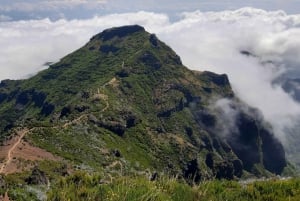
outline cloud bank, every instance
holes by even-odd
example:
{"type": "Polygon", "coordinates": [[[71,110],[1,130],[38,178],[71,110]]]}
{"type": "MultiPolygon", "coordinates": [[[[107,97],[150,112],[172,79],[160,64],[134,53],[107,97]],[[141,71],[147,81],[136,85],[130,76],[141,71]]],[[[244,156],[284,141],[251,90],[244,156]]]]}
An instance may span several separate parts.
{"type": "Polygon", "coordinates": [[[271,12],[249,8],[245,8],[235,11],[214,12],[204,13],[198,11],[191,13],[185,13],[182,20],[171,25],[161,32],[165,39],[181,56],[184,64],[196,70],[210,70],[215,72],[228,74],[234,90],[240,98],[252,106],[259,108],[263,113],[266,119],[272,123],[279,138],[284,139],[284,128],[292,126],[297,119],[300,113],[300,109],[299,104],[292,99],[280,86],[272,84],[274,81],[284,74],[291,72],[300,72],[300,41],[298,36],[300,35],[300,15],[286,15],[283,11],[271,12]],[[242,51],[250,52],[251,56],[239,53],[242,51]],[[176,39],[172,38],[176,35],[176,39]]]}
{"type": "Polygon", "coordinates": [[[300,77],[300,15],[288,15],[282,11],[269,12],[262,10],[250,8],[243,8],[238,10],[217,12],[196,12],[183,13],[178,21],[171,22],[168,15],[148,12],[141,12],[100,16],[85,20],[66,20],[50,21],[49,19],[0,23],[0,79],[15,78],[23,78],[44,68],[43,63],[50,61],[57,61],[63,56],[78,48],[88,41],[90,37],[106,28],[128,24],[139,24],[143,26],[150,32],[156,33],[158,37],[171,46],[181,57],[184,64],[190,68],[198,70],[206,70],[228,74],[230,81],[237,96],[250,105],[259,108],[265,117],[274,127],[277,137],[286,144],[286,130],[291,130],[299,119],[300,113],[300,105],[287,93],[282,89],[280,79],[286,78],[300,77]]]}

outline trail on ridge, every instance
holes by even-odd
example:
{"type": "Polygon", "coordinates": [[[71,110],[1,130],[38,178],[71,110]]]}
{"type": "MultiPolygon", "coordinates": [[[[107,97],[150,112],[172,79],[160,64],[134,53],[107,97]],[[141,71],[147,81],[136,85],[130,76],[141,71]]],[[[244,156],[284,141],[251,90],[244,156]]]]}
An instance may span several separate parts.
{"type": "Polygon", "coordinates": [[[27,133],[31,130],[33,129],[27,130],[29,129],[24,129],[20,131],[19,130],[18,135],[19,133],[18,138],[15,144],[13,144],[13,146],[8,150],[7,154],[7,158],[6,160],[2,165],[0,169],[0,174],[3,173],[7,165],[12,161],[13,157],[12,153],[21,142],[21,141],[27,133]]]}
{"type": "MultiPolygon", "coordinates": [[[[36,129],[50,128],[48,127],[34,127],[30,129],[26,128],[25,128],[19,131],[16,131],[17,135],[16,137],[16,141],[14,143],[7,151],[4,161],[1,166],[0,169],[0,174],[5,173],[6,168],[12,161],[14,157],[14,152],[18,146],[22,141],[26,134],[36,129]]],[[[53,126],[51,127],[56,129],[61,128],[66,128],[72,124],[80,122],[82,119],[87,117],[89,115],[87,114],[83,114],[77,118],[58,126],[53,126]]],[[[102,93],[101,94],[99,89],[98,88],[98,93],[94,94],[101,97],[101,99],[105,101],[106,105],[101,111],[102,112],[106,111],[110,106],[109,104],[108,97],[108,96],[102,93]]],[[[114,77],[112,80],[104,84],[104,85],[100,87],[103,88],[110,84],[112,84],[117,81],[116,80],[114,77]]]]}

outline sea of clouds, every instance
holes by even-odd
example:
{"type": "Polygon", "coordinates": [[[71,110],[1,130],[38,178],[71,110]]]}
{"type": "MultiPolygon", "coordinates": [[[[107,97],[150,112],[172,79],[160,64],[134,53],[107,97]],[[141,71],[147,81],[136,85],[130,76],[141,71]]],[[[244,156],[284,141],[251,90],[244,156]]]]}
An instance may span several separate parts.
{"type": "Polygon", "coordinates": [[[182,13],[178,21],[173,21],[165,14],[139,11],[135,13],[115,14],[94,17],[86,20],[64,20],[52,21],[48,19],[24,21],[0,22],[0,79],[18,79],[28,77],[45,68],[44,63],[59,61],[60,58],[84,45],[92,36],[107,28],[130,24],[139,24],[145,27],[147,31],[154,33],[162,40],[172,47],[180,56],[183,62],[189,69],[204,70],[228,74],[232,86],[238,97],[250,105],[259,108],[267,121],[271,123],[274,128],[276,136],[288,147],[287,129],[293,132],[293,136],[300,136],[300,131],[294,131],[295,124],[299,122],[300,110],[300,104],[293,99],[291,95],[282,89],[280,81],[281,77],[300,78],[300,15],[288,15],[282,11],[276,11],[268,12],[263,10],[251,8],[243,8],[238,10],[217,12],[202,12],[198,11],[186,13],[182,13]],[[241,54],[242,50],[246,54],[241,54]]]}

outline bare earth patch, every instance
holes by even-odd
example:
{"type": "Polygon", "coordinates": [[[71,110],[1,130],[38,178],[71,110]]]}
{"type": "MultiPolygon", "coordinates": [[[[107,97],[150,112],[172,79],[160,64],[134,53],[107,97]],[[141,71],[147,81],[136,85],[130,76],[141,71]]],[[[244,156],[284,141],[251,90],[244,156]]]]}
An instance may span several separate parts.
{"type": "Polygon", "coordinates": [[[11,139],[5,142],[3,146],[0,147],[0,157],[1,161],[0,168],[0,173],[9,174],[19,172],[30,169],[35,165],[34,161],[44,160],[48,160],[57,161],[61,159],[55,156],[51,153],[47,151],[37,147],[35,147],[24,141],[23,137],[30,131],[26,129],[17,132],[17,135],[11,139]]]}

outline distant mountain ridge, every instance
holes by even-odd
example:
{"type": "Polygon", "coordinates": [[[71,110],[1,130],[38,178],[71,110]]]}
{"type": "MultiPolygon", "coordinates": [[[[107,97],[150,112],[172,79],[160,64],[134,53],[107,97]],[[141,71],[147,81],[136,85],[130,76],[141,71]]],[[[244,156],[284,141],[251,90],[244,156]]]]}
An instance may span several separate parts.
{"type": "Polygon", "coordinates": [[[64,159],[67,163],[74,164],[82,170],[111,172],[117,162],[128,171],[143,171],[147,170],[174,175],[198,182],[203,179],[214,178],[235,179],[249,173],[258,176],[282,173],[287,164],[283,147],[273,134],[270,126],[265,122],[259,112],[243,103],[235,97],[226,75],[220,75],[210,72],[195,72],[186,68],[176,53],[153,34],[147,33],[143,27],[135,25],[108,29],[94,36],[85,46],[61,59],[58,63],[52,64],[49,68],[26,80],[5,80],[0,82],[0,128],[2,141],[6,141],[16,128],[36,128],[24,136],[30,143],[64,159]],[[215,102],[222,99],[227,101],[229,110],[234,113],[234,118],[230,120],[234,128],[228,130],[227,134],[223,135],[228,117],[224,108],[214,107],[215,102]]]}

